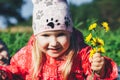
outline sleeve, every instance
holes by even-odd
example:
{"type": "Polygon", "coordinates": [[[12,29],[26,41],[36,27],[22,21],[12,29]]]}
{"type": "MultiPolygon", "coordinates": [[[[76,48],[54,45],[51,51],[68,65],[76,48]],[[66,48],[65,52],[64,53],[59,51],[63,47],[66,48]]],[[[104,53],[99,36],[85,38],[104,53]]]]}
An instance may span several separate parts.
{"type": "Polygon", "coordinates": [[[31,50],[27,50],[31,48],[28,46],[26,46],[21,49],[19,50],[21,51],[19,51],[11,58],[10,65],[6,66],[2,66],[1,65],[0,70],[4,70],[4,71],[8,73],[6,74],[10,74],[8,76],[10,79],[11,80],[12,77],[12,80],[23,80],[28,73],[29,69],[28,71],[28,66],[30,69],[31,61],[30,63],[31,59],[30,54],[31,56],[30,51],[31,50]]]}
{"type": "MultiPolygon", "coordinates": [[[[94,74],[94,80],[116,80],[118,75],[118,71],[117,64],[111,59],[107,57],[103,57],[105,58],[105,66],[103,71],[102,69],[102,76],[100,77],[96,74],[94,74]]],[[[91,75],[92,75],[92,71],[90,67],[91,67],[91,65],[89,61],[89,52],[91,48],[91,47],[88,46],[84,48],[80,51],[79,55],[80,54],[82,62],[81,60],[82,64],[82,67],[84,72],[84,76],[85,75],[87,80],[89,80],[91,75]]]]}

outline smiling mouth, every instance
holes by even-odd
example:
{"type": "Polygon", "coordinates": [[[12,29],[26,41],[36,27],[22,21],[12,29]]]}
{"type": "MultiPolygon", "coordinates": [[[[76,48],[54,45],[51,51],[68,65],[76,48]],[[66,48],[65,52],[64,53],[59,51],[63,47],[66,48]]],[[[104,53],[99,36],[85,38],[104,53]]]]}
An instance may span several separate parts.
{"type": "Polygon", "coordinates": [[[56,52],[62,49],[60,48],[49,48],[47,49],[53,52],[56,52]]]}
{"type": "Polygon", "coordinates": [[[48,50],[59,50],[61,48],[48,48],[48,50]]]}

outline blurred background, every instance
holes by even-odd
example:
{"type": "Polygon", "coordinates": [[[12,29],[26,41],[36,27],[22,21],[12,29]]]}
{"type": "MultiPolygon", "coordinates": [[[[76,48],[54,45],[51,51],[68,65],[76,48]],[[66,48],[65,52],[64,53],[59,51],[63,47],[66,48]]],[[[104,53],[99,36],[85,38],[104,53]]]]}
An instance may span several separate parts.
{"type": "MultiPolygon", "coordinates": [[[[120,8],[119,10],[120,4],[120,0],[68,0],[68,1],[70,5],[71,14],[73,19],[74,25],[76,28],[82,32],[84,36],[86,36],[88,32],[87,33],[87,29],[89,25],[88,20],[91,21],[93,21],[93,19],[97,19],[99,23],[104,21],[108,22],[110,27],[110,31],[104,36],[102,37],[105,39],[105,43],[106,53],[105,55],[111,58],[120,66],[120,27],[120,8]]],[[[15,54],[18,50],[26,44],[32,34],[32,26],[31,28],[32,22],[32,12],[33,6],[31,0],[0,0],[0,37],[7,45],[11,56],[15,54]]]]}
{"type": "MultiPolygon", "coordinates": [[[[85,21],[90,18],[96,18],[102,21],[105,20],[109,22],[112,27],[110,28],[114,29],[118,28],[120,24],[120,8],[119,10],[120,4],[119,6],[120,2],[119,0],[68,0],[69,3],[71,8],[69,9],[71,9],[71,13],[73,17],[73,21],[77,23],[77,22],[84,21],[85,21]]],[[[31,0],[11,0],[13,1],[9,0],[0,0],[0,28],[3,29],[7,27],[12,27],[19,24],[22,25],[27,26],[31,26],[32,9],[33,7],[31,0]]]]}

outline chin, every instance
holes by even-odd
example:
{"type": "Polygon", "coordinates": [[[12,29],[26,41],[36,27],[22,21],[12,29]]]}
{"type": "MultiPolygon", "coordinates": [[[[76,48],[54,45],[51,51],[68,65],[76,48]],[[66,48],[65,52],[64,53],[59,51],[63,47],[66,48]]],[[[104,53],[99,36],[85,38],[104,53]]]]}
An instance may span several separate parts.
{"type": "Polygon", "coordinates": [[[53,53],[55,54],[51,53],[53,54],[48,54],[49,56],[53,58],[57,58],[61,56],[60,54],[56,53],[57,54],[53,53]]]}

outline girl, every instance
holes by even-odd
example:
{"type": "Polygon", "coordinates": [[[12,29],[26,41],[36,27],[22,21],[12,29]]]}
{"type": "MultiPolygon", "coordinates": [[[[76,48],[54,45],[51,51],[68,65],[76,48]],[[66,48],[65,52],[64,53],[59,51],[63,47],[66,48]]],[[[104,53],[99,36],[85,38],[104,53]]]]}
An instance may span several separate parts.
{"type": "Polygon", "coordinates": [[[117,68],[116,63],[115,63],[110,59],[106,57],[101,57],[100,53],[96,53],[90,60],[89,55],[89,53],[91,49],[91,47],[85,44],[81,33],[75,30],[72,26],[72,21],[69,12],[68,6],[66,1],[64,0],[33,0],[33,6],[34,4],[33,13],[33,30],[34,34],[30,39],[30,40],[26,46],[24,47],[13,56],[11,60],[10,65],[6,67],[0,67],[0,73],[1,79],[14,80],[102,80],[113,80],[117,78],[117,68]]]}

